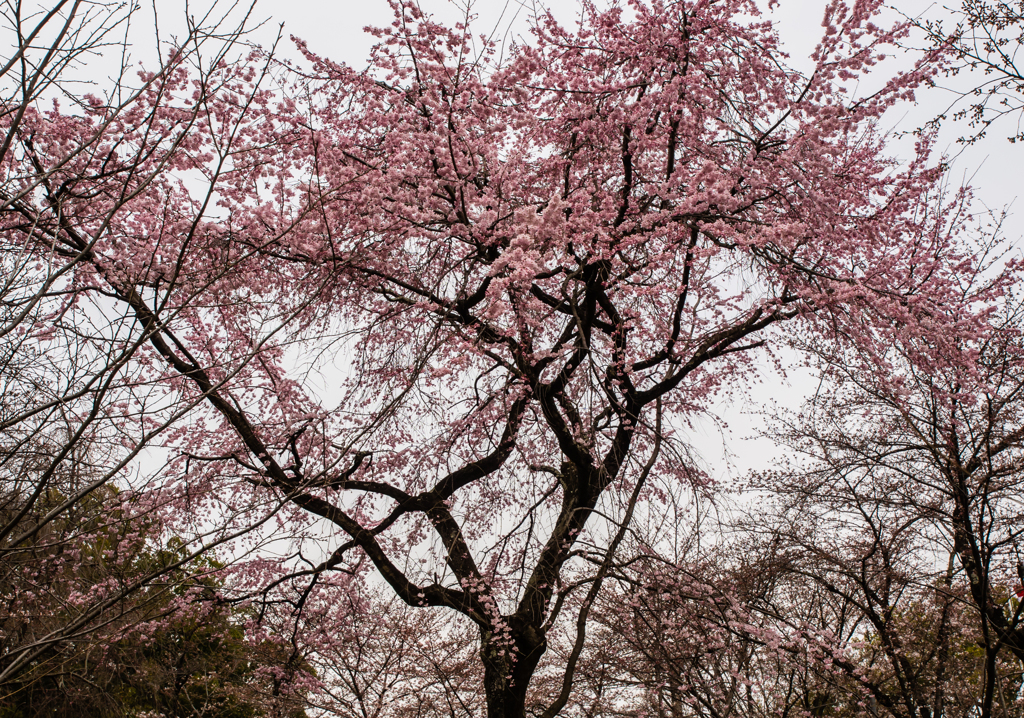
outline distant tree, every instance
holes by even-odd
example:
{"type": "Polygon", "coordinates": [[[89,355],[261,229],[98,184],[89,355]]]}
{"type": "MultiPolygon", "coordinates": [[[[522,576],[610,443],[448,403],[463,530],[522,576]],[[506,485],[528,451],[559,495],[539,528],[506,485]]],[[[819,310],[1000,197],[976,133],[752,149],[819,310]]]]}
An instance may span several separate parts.
{"type": "Polygon", "coordinates": [[[770,514],[778,512],[772,539],[790,570],[856,617],[861,627],[847,638],[864,642],[858,652],[872,669],[862,676],[881,706],[894,715],[949,714],[1005,715],[1019,713],[1024,659],[1024,613],[1018,592],[1024,577],[1024,557],[1021,553],[1024,429],[1021,306],[1012,292],[992,314],[987,333],[958,337],[956,349],[962,359],[944,368],[919,364],[920,345],[913,342],[894,342],[883,366],[848,345],[839,352],[816,348],[826,381],[799,417],[791,417],[779,437],[805,464],[763,475],[759,488],[780,500],[757,519],[764,527],[773,523],[770,514]]]}
{"type": "MultiPolygon", "coordinates": [[[[16,656],[28,646],[43,646],[26,665],[0,682],[0,717],[19,718],[38,716],[125,716],[155,714],[178,718],[211,717],[301,716],[301,697],[287,687],[289,675],[308,674],[309,666],[291,656],[290,647],[251,634],[252,611],[235,609],[223,599],[223,567],[210,558],[189,561],[186,548],[174,539],[162,546],[159,528],[143,516],[125,522],[117,490],[104,485],[13,550],[5,551],[0,562],[0,655],[16,656]],[[107,606],[97,621],[82,624],[78,617],[104,599],[107,606]],[[131,592],[123,589],[138,582],[139,576],[150,579],[131,592]],[[64,630],[71,625],[83,626],[77,633],[64,630]],[[45,640],[56,632],[63,640],[45,640]]],[[[45,513],[67,498],[54,492],[36,502],[35,509],[45,513]]]]}
{"type": "MultiPolygon", "coordinates": [[[[122,646],[117,636],[181,610],[180,621],[191,615],[180,596],[172,601],[169,593],[207,579],[209,565],[195,560],[233,535],[195,520],[188,487],[161,481],[163,459],[154,441],[187,413],[188,405],[162,406],[139,370],[147,334],[116,309],[88,276],[89,246],[28,252],[24,240],[45,242],[24,211],[39,201],[63,221],[65,201],[97,201],[84,184],[121,181],[122,195],[104,197],[117,207],[157,184],[171,154],[186,151],[189,121],[204,112],[202,102],[172,117],[161,116],[164,93],[187,73],[201,83],[228,54],[245,46],[249,23],[243,7],[237,18],[214,5],[208,16],[190,19],[172,47],[156,36],[157,52],[146,71],[129,63],[129,40],[139,27],[139,4],[63,0],[46,7],[7,2],[0,5],[0,31],[8,49],[0,64],[0,210],[6,225],[0,236],[0,593],[0,695],[21,702],[19,710],[66,700],[66,690],[87,690],[99,647],[122,646]],[[100,71],[89,64],[105,54],[109,63],[100,71]],[[179,542],[173,552],[160,548],[173,535],[179,542]],[[8,233],[13,224],[22,223],[21,240],[8,233]],[[145,171],[138,161],[142,156],[155,162],[145,171]],[[170,525],[175,512],[185,517],[170,525]]],[[[104,218],[92,214],[93,230],[103,235],[104,218]]],[[[205,90],[197,89],[192,102],[203,100],[205,90]]]]}
{"type": "MultiPolygon", "coordinates": [[[[615,570],[616,582],[592,613],[592,649],[578,670],[580,693],[573,707],[587,715],[668,716],[684,718],[799,716],[846,718],[982,715],[987,660],[979,625],[961,586],[948,582],[927,585],[927,571],[906,571],[906,553],[894,558],[901,566],[886,565],[885,556],[865,559],[863,535],[843,511],[828,512],[829,519],[794,502],[790,512],[759,514],[743,542],[729,541],[675,564],[653,554],[625,562],[615,570]]],[[[1016,660],[1009,654],[997,660],[998,691],[989,715],[1016,714],[1021,682],[1016,660]]],[[[875,547],[875,555],[902,548],[886,538],[875,547]]]]}
{"type": "Polygon", "coordinates": [[[412,718],[420,716],[446,716],[468,718],[481,715],[484,708],[481,671],[476,656],[474,636],[469,635],[470,628],[456,624],[451,616],[410,607],[378,587],[367,586],[357,595],[347,594],[339,601],[306,607],[302,619],[318,627],[305,633],[310,660],[318,678],[318,689],[308,697],[317,711],[341,718],[412,718]],[[351,605],[356,599],[371,605],[351,605]]]}

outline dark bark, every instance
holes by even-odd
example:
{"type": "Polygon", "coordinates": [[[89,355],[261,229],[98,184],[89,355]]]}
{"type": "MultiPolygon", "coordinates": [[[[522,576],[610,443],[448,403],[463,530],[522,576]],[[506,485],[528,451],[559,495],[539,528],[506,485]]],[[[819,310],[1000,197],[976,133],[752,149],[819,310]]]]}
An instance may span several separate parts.
{"type": "Polygon", "coordinates": [[[514,616],[504,619],[510,629],[504,636],[482,630],[480,653],[484,669],[484,685],[486,694],[488,718],[525,718],[526,697],[530,682],[547,647],[546,639],[542,631],[534,626],[522,623],[514,616]]]}

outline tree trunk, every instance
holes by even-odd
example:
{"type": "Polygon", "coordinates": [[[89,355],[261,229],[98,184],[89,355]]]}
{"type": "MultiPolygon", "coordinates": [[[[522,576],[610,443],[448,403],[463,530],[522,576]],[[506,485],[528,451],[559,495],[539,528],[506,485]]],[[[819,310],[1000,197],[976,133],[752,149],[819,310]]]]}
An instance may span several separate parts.
{"type": "Polygon", "coordinates": [[[539,661],[546,649],[546,639],[538,629],[532,626],[515,626],[516,621],[514,616],[504,620],[511,626],[509,632],[496,634],[489,631],[481,631],[481,659],[484,665],[484,684],[486,696],[488,718],[525,718],[525,705],[528,687],[539,661]]]}

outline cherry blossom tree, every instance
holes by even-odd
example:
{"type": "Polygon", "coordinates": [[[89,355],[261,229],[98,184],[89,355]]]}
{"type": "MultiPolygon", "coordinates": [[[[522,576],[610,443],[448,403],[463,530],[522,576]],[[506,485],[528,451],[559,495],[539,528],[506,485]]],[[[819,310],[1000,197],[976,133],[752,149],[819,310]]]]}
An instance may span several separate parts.
{"type": "MultiPolygon", "coordinates": [[[[298,655],[309,635],[304,617],[358,595],[367,581],[378,581],[409,607],[452,612],[479,636],[481,682],[488,716],[522,716],[555,624],[572,627],[572,647],[540,715],[556,716],[570,701],[590,615],[633,520],[663,499],[649,478],[695,487],[708,480],[692,463],[684,429],[724,394],[742,390],[757,358],[797,337],[810,341],[849,336],[864,353],[881,356],[896,339],[928,343],[938,363],[947,344],[981,327],[973,311],[996,286],[964,296],[959,279],[978,270],[962,234],[961,197],[948,202],[926,137],[905,163],[889,157],[878,119],[927,81],[940,57],[932,53],[867,97],[850,91],[907,29],[877,27],[878,1],[829,4],[810,77],[788,69],[773,28],[750,2],[584,4],[572,30],[545,13],[534,18],[531,39],[507,50],[475,37],[472,19],[446,27],[409,0],[394,0],[395,23],[379,31],[368,69],[359,71],[307,52],[302,67],[274,62],[265,52],[205,55],[180,42],[127,99],[83,96],[80,106],[6,113],[2,233],[24,276],[20,314],[11,314],[16,355],[82,357],[83,377],[30,411],[34,418],[81,397],[126,449],[106,481],[148,446],[171,458],[138,495],[198,552],[228,542],[239,557],[225,596],[292,616],[283,638],[298,655]]],[[[84,427],[91,413],[77,410],[72,426],[84,427]]]]}
{"type": "MultiPolygon", "coordinates": [[[[227,624],[227,608],[212,610],[203,596],[218,579],[198,557],[222,543],[223,535],[167,519],[187,506],[180,491],[162,481],[161,455],[139,462],[154,445],[153,440],[187,413],[187,407],[152,406],[155,396],[135,365],[146,337],[89,276],[90,247],[46,246],[45,229],[31,224],[39,208],[47,207],[59,227],[64,220],[63,201],[92,203],[97,241],[105,221],[167,171],[167,157],[183,149],[189,112],[164,117],[163,93],[186,73],[201,84],[193,98],[201,100],[212,69],[246,44],[249,21],[244,12],[237,18],[214,6],[207,17],[192,18],[170,53],[140,75],[129,61],[129,35],[144,13],[137,4],[68,1],[43,8],[4,2],[0,15],[9,50],[0,67],[0,113],[2,125],[0,207],[5,227],[0,243],[0,571],[3,635],[0,645],[0,702],[9,710],[58,711],[73,705],[109,706],[101,694],[124,685],[125,665],[97,666],[95,658],[105,650],[125,654],[135,635],[173,632],[195,617],[193,610],[227,624]],[[111,50],[118,50],[114,62],[98,68],[87,65],[111,50]],[[106,83],[94,79],[100,71],[109,75],[106,83]]],[[[205,105],[200,101],[191,111],[193,120],[205,105]]]]}
{"type": "MultiPolygon", "coordinates": [[[[766,600],[746,605],[749,613],[763,618],[748,623],[763,627],[749,636],[756,644],[764,644],[763,634],[785,638],[779,661],[799,689],[793,692],[794,704],[816,715],[876,715],[901,716],[981,714],[983,707],[985,664],[981,632],[961,586],[953,579],[949,554],[943,559],[913,516],[870,502],[867,485],[859,485],[856,492],[839,482],[802,493],[789,493],[792,483],[780,488],[787,498],[751,520],[761,525],[750,530],[760,536],[775,577],[776,589],[766,600]]],[[[999,660],[997,669],[1010,679],[1004,687],[1008,696],[1017,695],[1012,661],[999,660]]]]}
{"type": "Polygon", "coordinates": [[[1024,69],[1020,65],[1018,54],[1024,41],[1024,2],[988,2],[984,0],[967,0],[958,8],[943,8],[943,17],[924,17],[914,20],[933,46],[951,50],[954,60],[944,71],[947,78],[963,77],[976,85],[965,89],[960,80],[952,79],[951,84],[957,99],[945,113],[955,119],[967,119],[974,133],[960,138],[960,142],[973,143],[984,137],[991,125],[1004,117],[1017,117],[1016,127],[1012,127],[1008,139],[1014,143],[1024,139],[1020,118],[1024,105],[1024,69]]]}
{"type": "Polygon", "coordinates": [[[30,652],[34,659],[19,670],[9,671],[0,686],[0,712],[15,717],[162,715],[186,718],[202,716],[260,716],[303,718],[303,692],[294,689],[290,674],[309,674],[309,667],[290,660],[291,647],[259,636],[247,623],[252,614],[219,600],[223,580],[217,570],[223,567],[211,558],[182,562],[185,547],[173,540],[161,547],[157,527],[151,526],[152,536],[102,509],[117,500],[109,487],[103,487],[38,534],[36,540],[5,557],[0,585],[3,618],[0,650],[9,662],[40,644],[47,650],[30,652]],[[76,619],[102,597],[109,599],[101,620],[83,624],[76,619]],[[117,590],[145,578],[140,588],[130,592],[117,590]],[[128,526],[134,528],[134,541],[117,534],[128,526]],[[115,603],[108,598],[123,593],[115,603]]]}
{"type": "MultiPolygon", "coordinates": [[[[592,715],[751,716],[794,715],[847,717],[981,714],[986,654],[978,645],[983,637],[968,605],[956,588],[916,581],[905,573],[873,566],[858,575],[856,555],[832,554],[834,522],[811,534],[808,522],[785,533],[776,526],[760,527],[771,539],[760,547],[756,542],[728,545],[728,552],[708,552],[708,564],[634,563],[618,578],[625,590],[609,592],[595,617],[597,645],[584,677],[579,706],[599,705],[592,715]]],[[[998,662],[1001,686],[989,715],[1013,714],[1020,685],[1012,656],[998,662]]]]}
{"type": "Polygon", "coordinates": [[[791,553],[794,570],[856,607],[869,627],[882,663],[888,663],[889,688],[908,717],[925,709],[938,716],[958,692],[961,709],[992,717],[1019,710],[1024,611],[1019,601],[1024,572],[1020,550],[1021,436],[1021,305],[1014,292],[991,306],[987,332],[957,341],[958,360],[943,368],[921,365],[918,344],[897,342],[890,349],[884,372],[854,349],[817,351],[827,382],[799,418],[790,418],[780,436],[796,455],[810,459],[804,466],[763,476],[761,488],[783,496],[781,526],[790,526],[778,537],[791,553]],[[949,663],[965,634],[974,645],[974,668],[949,663]],[[969,677],[970,690],[951,690],[952,685],[969,677]]]}
{"type": "Polygon", "coordinates": [[[454,616],[439,612],[427,612],[406,605],[386,588],[368,585],[357,594],[347,593],[341,599],[305,607],[302,620],[317,627],[304,633],[307,651],[319,682],[317,689],[309,694],[314,710],[342,718],[388,718],[443,715],[465,717],[481,715],[485,709],[481,670],[476,655],[472,626],[452,625],[454,616]]]}

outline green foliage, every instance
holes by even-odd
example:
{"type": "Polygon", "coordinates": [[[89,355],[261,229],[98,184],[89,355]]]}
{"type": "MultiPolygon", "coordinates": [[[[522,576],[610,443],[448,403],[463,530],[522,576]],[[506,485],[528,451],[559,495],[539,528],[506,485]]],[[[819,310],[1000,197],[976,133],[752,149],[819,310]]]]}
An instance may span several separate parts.
{"type": "MultiPolygon", "coordinates": [[[[50,521],[34,538],[15,549],[0,552],[0,630],[0,667],[6,654],[32,642],[40,644],[53,627],[66,625],[88,606],[73,599],[105,585],[112,591],[131,584],[138,576],[160,575],[125,596],[67,640],[51,643],[25,668],[0,685],[0,718],[72,717],[201,718],[302,718],[301,695],[280,691],[282,679],[300,670],[287,650],[268,640],[252,641],[246,634],[247,611],[226,603],[220,598],[222,565],[209,555],[188,561],[186,547],[174,538],[159,546],[154,527],[121,521],[120,510],[109,510],[119,492],[102,486],[57,521],[50,521]],[[35,588],[34,598],[26,599],[25,586],[35,588]]],[[[64,500],[56,492],[38,505],[40,512],[64,500]]]]}

